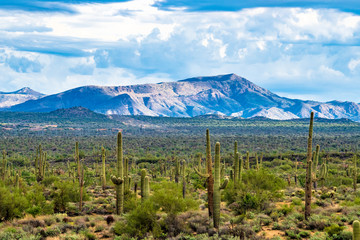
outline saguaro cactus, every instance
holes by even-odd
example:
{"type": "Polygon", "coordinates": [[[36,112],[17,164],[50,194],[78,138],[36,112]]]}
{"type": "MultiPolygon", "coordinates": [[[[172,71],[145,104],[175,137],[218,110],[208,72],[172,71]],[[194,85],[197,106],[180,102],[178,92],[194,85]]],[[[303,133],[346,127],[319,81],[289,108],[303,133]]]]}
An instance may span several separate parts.
{"type": "Polygon", "coordinates": [[[5,176],[7,175],[7,165],[6,152],[7,151],[3,150],[3,157],[1,170],[1,174],[2,180],[5,180],[5,176]]]}
{"type": "Polygon", "coordinates": [[[312,172],[313,176],[312,177],[313,184],[315,191],[317,188],[317,184],[318,178],[317,174],[318,170],[317,171],[319,160],[320,151],[320,147],[318,144],[316,147],[316,151],[314,152],[312,166],[312,172]]]}
{"type": "MultiPolygon", "coordinates": [[[[320,168],[320,172],[319,179],[321,183],[322,187],[324,187],[326,178],[328,174],[328,168],[326,160],[324,160],[320,168]]],[[[317,184],[315,184],[314,187],[317,187],[317,184]]]]}
{"type": "Polygon", "coordinates": [[[298,159],[296,158],[295,166],[295,170],[294,177],[295,186],[297,186],[298,179],[297,175],[298,163],[298,159]]]}
{"type": "Polygon", "coordinates": [[[213,188],[214,184],[214,180],[212,172],[212,162],[211,151],[210,138],[209,129],[207,129],[206,132],[206,172],[205,174],[201,173],[201,170],[195,168],[195,170],[198,175],[202,177],[206,177],[207,188],[208,198],[208,205],[209,217],[213,217],[213,193],[214,189],[213,188]]]}
{"type": "Polygon", "coordinates": [[[360,222],[357,220],[356,219],[353,223],[353,240],[360,240],[360,222]]]}
{"type": "Polygon", "coordinates": [[[79,144],[76,140],[75,147],[75,149],[74,158],[77,165],[77,176],[79,179],[79,177],[81,173],[80,159],[79,154],[79,144]]]}
{"type": "Polygon", "coordinates": [[[101,173],[102,185],[102,189],[105,190],[106,188],[106,161],[105,163],[106,159],[105,148],[103,147],[101,148],[102,156],[102,169],[101,173]]]}
{"type": "Polygon", "coordinates": [[[357,188],[357,157],[356,152],[353,157],[354,168],[353,171],[353,188],[355,192],[357,188]]]}
{"type": "Polygon", "coordinates": [[[149,177],[147,175],[144,180],[145,185],[144,188],[144,199],[147,199],[149,197],[150,193],[149,177]]]}
{"type": "Polygon", "coordinates": [[[314,114],[315,113],[311,112],[309,130],[308,142],[307,149],[307,167],[306,172],[305,191],[305,218],[307,221],[310,216],[311,212],[311,207],[312,181],[312,172],[311,174],[312,166],[312,144],[313,126],[314,114]]]}
{"type": "Polygon", "coordinates": [[[18,172],[15,177],[15,185],[18,190],[20,187],[20,180],[19,179],[20,177],[18,172]]]}
{"type": "Polygon", "coordinates": [[[124,183],[123,174],[123,149],[122,134],[123,133],[119,132],[117,138],[117,172],[116,176],[111,176],[111,181],[115,184],[116,194],[116,214],[120,215],[123,211],[124,188],[124,186],[123,181],[124,183]]]}
{"type": "Polygon", "coordinates": [[[183,198],[185,198],[186,194],[186,174],[185,176],[186,172],[186,161],[184,160],[182,160],[182,166],[181,170],[182,180],[183,185],[182,183],[182,190],[183,198]]]}
{"type": "Polygon", "coordinates": [[[42,151],[42,147],[41,144],[40,144],[37,150],[37,154],[35,160],[35,173],[37,181],[40,182],[44,179],[45,174],[46,160],[46,153],[42,151]]]}
{"type": "Polygon", "coordinates": [[[245,162],[246,166],[245,166],[248,171],[250,168],[250,160],[249,153],[247,150],[246,155],[246,164],[245,162]]]}
{"type": "Polygon", "coordinates": [[[130,187],[129,180],[130,180],[128,170],[129,172],[129,163],[128,165],[129,159],[126,157],[124,161],[124,190],[125,192],[129,192],[130,191],[130,187]]]}
{"type": "Polygon", "coordinates": [[[179,182],[180,170],[180,165],[179,160],[176,156],[175,161],[175,182],[177,183],[179,182]]]}
{"type": "Polygon", "coordinates": [[[80,195],[79,209],[80,213],[82,211],[83,199],[83,191],[85,182],[84,179],[84,170],[83,165],[82,167],[80,162],[80,172],[79,179],[80,195]]]}
{"type": "Polygon", "coordinates": [[[143,201],[146,197],[145,188],[146,183],[145,185],[145,180],[146,174],[147,174],[145,169],[142,169],[141,172],[141,187],[140,185],[141,189],[141,198],[143,201]]]}
{"type": "Polygon", "coordinates": [[[256,168],[257,172],[260,168],[259,165],[258,156],[256,152],[255,154],[256,168]]]}
{"type": "Polygon", "coordinates": [[[213,202],[214,184],[214,180],[212,172],[212,164],[211,149],[210,136],[209,129],[207,129],[206,132],[206,161],[208,178],[207,178],[208,198],[208,203],[209,217],[212,217],[213,215],[214,210],[213,209],[213,202]]]}
{"type": "Polygon", "coordinates": [[[239,179],[239,183],[243,182],[242,181],[243,169],[243,158],[241,155],[240,160],[240,168],[239,179]]]}
{"type": "Polygon", "coordinates": [[[214,207],[213,220],[214,226],[217,230],[219,228],[220,220],[220,210],[221,194],[220,190],[225,188],[227,186],[228,180],[229,179],[225,179],[224,183],[220,186],[220,144],[218,141],[215,146],[215,162],[214,181],[214,186],[213,184],[214,190],[213,189],[214,196],[213,201],[214,207]]]}
{"type": "Polygon", "coordinates": [[[233,175],[234,187],[236,188],[238,187],[239,179],[240,170],[239,169],[239,154],[237,151],[234,155],[234,170],[233,175]]]}

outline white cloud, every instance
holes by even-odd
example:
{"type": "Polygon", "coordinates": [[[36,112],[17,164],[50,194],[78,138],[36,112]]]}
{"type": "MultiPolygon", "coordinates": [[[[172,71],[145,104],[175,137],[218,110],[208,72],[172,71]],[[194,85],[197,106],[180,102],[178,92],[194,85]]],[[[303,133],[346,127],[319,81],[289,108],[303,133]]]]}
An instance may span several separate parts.
{"type": "Polygon", "coordinates": [[[352,71],[353,71],[359,67],[360,65],[360,59],[351,59],[348,64],[348,68],[352,71]]]}
{"type": "Polygon", "coordinates": [[[0,80],[3,90],[11,90],[27,85],[44,92],[52,93],[87,84],[106,85],[121,85],[137,83],[175,80],[198,75],[213,75],[234,72],[276,92],[287,93],[287,96],[309,96],[309,92],[313,92],[315,97],[327,100],[334,98],[353,100],[359,102],[357,87],[357,75],[360,64],[360,47],[356,46],[360,41],[360,16],[331,9],[274,8],[260,8],[246,9],[236,12],[187,12],[182,9],[167,11],[154,7],[155,0],[137,0],[128,2],[104,4],[84,4],[72,6],[79,12],[77,14],[0,11],[0,51],[0,80]],[[10,55],[19,58],[24,58],[41,65],[31,72],[31,67],[18,69],[18,73],[5,62],[10,55]],[[332,94],[332,89],[347,92],[351,90],[354,94],[332,94]],[[25,31],[33,26],[31,31],[25,31]]]}

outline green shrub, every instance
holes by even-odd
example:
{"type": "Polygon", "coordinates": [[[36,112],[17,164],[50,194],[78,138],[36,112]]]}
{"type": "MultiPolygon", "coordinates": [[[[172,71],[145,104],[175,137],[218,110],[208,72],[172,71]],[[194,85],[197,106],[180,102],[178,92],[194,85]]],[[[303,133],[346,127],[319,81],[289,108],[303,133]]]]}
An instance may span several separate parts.
{"type": "Polygon", "coordinates": [[[143,238],[147,234],[145,233],[151,232],[158,229],[159,225],[156,220],[156,209],[153,203],[149,199],[145,201],[140,205],[139,205],[125,216],[125,223],[121,221],[116,222],[113,228],[113,232],[117,235],[127,234],[133,237],[143,238]]]}
{"type": "Polygon", "coordinates": [[[353,239],[352,232],[348,231],[343,231],[338,234],[334,234],[332,237],[333,240],[351,240],[353,239]]]}
{"type": "Polygon", "coordinates": [[[41,238],[41,236],[27,236],[27,235],[23,230],[19,229],[20,230],[10,227],[4,230],[0,231],[0,239],[3,240],[16,240],[20,239],[35,240],[40,240],[41,238]]]}
{"type": "Polygon", "coordinates": [[[54,183],[55,182],[60,180],[59,177],[51,175],[52,176],[47,176],[43,179],[41,183],[45,186],[48,187],[54,183]]]}
{"type": "Polygon", "coordinates": [[[163,182],[153,186],[152,191],[153,189],[153,194],[150,199],[156,207],[169,214],[175,214],[186,211],[192,209],[198,209],[199,203],[192,198],[183,198],[182,193],[182,185],[171,182],[163,182]]]}
{"type": "Polygon", "coordinates": [[[30,214],[34,217],[35,217],[41,213],[41,207],[39,206],[33,206],[29,208],[25,211],[30,214]]]}
{"type": "Polygon", "coordinates": [[[325,232],[328,233],[329,236],[331,237],[335,235],[339,235],[343,231],[345,227],[344,226],[340,226],[337,224],[333,224],[330,226],[325,228],[325,232]]]}
{"type": "Polygon", "coordinates": [[[260,171],[251,170],[244,172],[243,177],[242,176],[243,181],[238,190],[230,187],[226,188],[224,192],[224,197],[230,208],[236,212],[237,214],[241,214],[245,213],[249,210],[263,210],[267,208],[270,201],[278,199],[284,195],[279,190],[284,188],[285,184],[284,180],[278,177],[274,174],[265,169],[258,170],[260,171]]]}
{"type": "MultiPolygon", "coordinates": [[[[54,209],[54,213],[60,212],[64,212],[67,210],[69,201],[70,202],[78,202],[80,198],[79,189],[78,184],[70,180],[67,180],[63,181],[58,181],[54,183],[54,187],[51,195],[53,199],[54,209]]],[[[86,191],[84,191],[83,196],[83,201],[85,201],[89,199],[89,197],[86,193],[86,191]]]]}
{"type": "Polygon", "coordinates": [[[14,191],[10,191],[10,189],[0,185],[0,222],[6,220],[11,220],[14,218],[19,218],[23,216],[26,208],[27,208],[29,204],[27,200],[20,192],[16,190],[14,191]]]}
{"type": "Polygon", "coordinates": [[[302,199],[298,198],[299,197],[294,197],[292,200],[292,204],[296,206],[301,206],[302,204],[302,199]]]}
{"type": "Polygon", "coordinates": [[[294,207],[292,206],[294,205],[288,204],[284,204],[284,206],[283,204],[279,210],[279,212],[283,214],[285,216],[292,212],[294,207]]]}
{"type": "Polygon", "coordinates": [[[87,240],[95,240],[96,238],[97,237],[93,234],[87,231],[86,232],[85,230],[84,235],[87,240]]]}

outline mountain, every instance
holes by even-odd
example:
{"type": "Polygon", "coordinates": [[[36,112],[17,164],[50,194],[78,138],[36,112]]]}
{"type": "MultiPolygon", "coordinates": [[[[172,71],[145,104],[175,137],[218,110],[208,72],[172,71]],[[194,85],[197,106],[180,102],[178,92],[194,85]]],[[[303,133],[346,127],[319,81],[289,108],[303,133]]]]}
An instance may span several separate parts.
{"type": "Polygon", "coordinates": [[[57,109],[81,106],[96,112],[105,114],[162,116],[177,117],[189,117],[212,114],[246,118],[258,116],[274,119],[282,119],[305,118],[309,117],[310,111],[314,111],[316,117],[333,119],[348,118],[360,122],[360,105],[356,103],[334,101],[323,103],[321,102],[284,98],[254,84],[246,79],[233,74],[206,77],[199,77],[182,80],[175,82],[164,82],[156,84],[148,84],[125,86],[86,86],[73,89],[53,95],[46,96],[36,100],[31,100],[2,110],[14,111],[49,112],[57,109]]]}
{"type": "Polygon", "coordinates": [[[25,102],[29,100],[36,100],[46,95],[43,94],[35,91],[27,87],[26,87],[13,92],[0,92],[0,108],[4,108],[19,104],[25,102]]]}

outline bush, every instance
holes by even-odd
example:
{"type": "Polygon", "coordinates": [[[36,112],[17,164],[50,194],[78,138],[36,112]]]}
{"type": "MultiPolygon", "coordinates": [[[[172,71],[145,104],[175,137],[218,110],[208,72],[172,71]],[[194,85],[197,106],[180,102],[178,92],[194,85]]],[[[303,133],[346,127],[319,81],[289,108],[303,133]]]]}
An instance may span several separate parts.
{"type": "Polygon", "coordinates": [[[341,233],[333,235],[332,238],[334,240],[351,240],[353,239],[352,234],[353,236],[352,232],[348,231],[342,231],[341,233]]]}
{"type": "Polygon", "coordinates": [[[294,197],[292,200],[293,205],[297,206],[301,206],[302,204],[302,199],[298,198],[299,197],[294,197]]]}
{"type": "Polygon", "coordinates": [[[34,217],[34,218],[41,213],[41,207],[39,206],[33,206],[29,208],[25,211],[30,214],[34,217]]]}
{"type": "Polygon", "coordinates": [[[6,220],[11,220],[14,218],[19,218],[23,216],[24,212],[28,205],[28,201],[27,200],[20,192],[16,190],[14,191],[10,191],[10,189],[0,185],[0,222],[6,220]]]}
{"type": "Polygon", "coordinates": [[[318,215],[315,215],[311,216],[308,222],[308,228],[311,230],[320,230],[320,231],[324,230],[325,227],[329,226],[329,222],[326,220],[322,218],[318,215]]]}
{"type": "Polygon", "coordinates": [[[143,238],[147,232],[151,232],[155,230],[155,231],[159,229],[159,226],[156,220],[156,209],[154,205],[150,200],[146,200],[140,205],[132,211],[127,214],[125,218],[126,222],[125,223],[121,221],[116,222],[113,228],[114,233],[117,235],[127,234],[133,237],[143,238]]]}
{"type": "Polygon", "coordinates": [[[197,209],[199,205],[198,202],[191,198],[183,198],[182,193],[182,185],[171,182],[163,182],[153,186],[153,194],[150,199],[154,203],[156,207],[169,214],[175,214],[186,211],[192,209],[197,209]]]}
{"type": "MultiPolygon", "coordinates": [[[[52,193],[54,208],[54,212],[56,213],[60,212],[64,212],[67,210],[69,201],[70,202],[78,202],[80,198],[80,196],[78,184],[70,180],[66,181],[58,181],[54,183],[54,187],[52,193]]],[[[87,196],[86,191],[84,191],[83,194],[83,201],[85,201],[89,199],[88,194],[87,196]]]]}
{"type": "Polygon", "coordinates": [[[6,240],[23,239],[36,240],[41,238],[40,236],[38,237],[30,237],[26,236],[26,233],[22,230],[18,230],[14,228],[11,227],[10,229],[10,227],[6,229],[5,230],[0,232],[0,239],[2,240],[6,240]]]}
{"type": "Polygon", "coordinates": [[[251,170],[244,172],[243,177],[242,176],[243,181],[238,190],[231,187],[226,188],[224,192],[225,196],[225,199],[229,205],[229,207],[233,210],[238,214],[243,214],[250,210],[263,210],[267,208],[270,201],[280,198],[283,194],[279,190],[284,188],[286,184],[285,184],[284,180],[278,177],[274,174],[265,169],[258,170],[260,171],[251,170]]]}
{"type": "Polygon", "coordinates": [[[345,227],[341,226],[340,226],[337,224],[333,224],[330,226],[325,228],[325,232],[328,233],[329,236],[331,237],[335,235],[339,235],[343,231],[345,227]]]}
{"type": "Polygon", "coordinates": [[[279,212],[283,214],[285,216],[292,212],[293,210],[293,205],[289,204],[288,206],[288,204],[284,204],[284,206],[283,204],[279,210],[279,212]]]}

